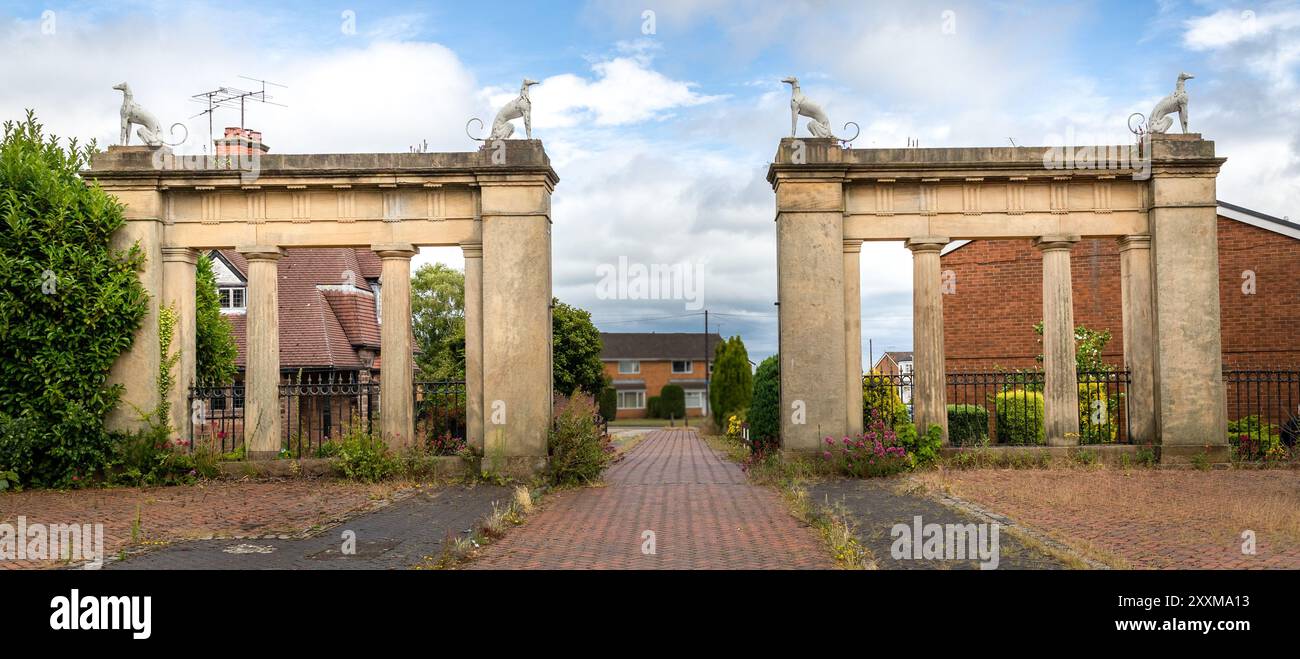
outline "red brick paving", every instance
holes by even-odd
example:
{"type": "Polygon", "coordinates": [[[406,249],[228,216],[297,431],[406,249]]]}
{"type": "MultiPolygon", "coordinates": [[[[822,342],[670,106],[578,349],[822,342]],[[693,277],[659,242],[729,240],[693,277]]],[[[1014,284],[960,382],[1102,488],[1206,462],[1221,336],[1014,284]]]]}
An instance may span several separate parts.
{"type": "MultiPolygon", "coordinates": [[[[280,482],[206,482],[191,486],[101,489],[70,491],[31,491],[0,494],[0,522],[16,525],[18,516],[25,516],[28,524],[104,524],[104,551],[110,558],[131,545],[131,529],[139,511],[141,539],[151,542],[175,541],[211,535],[219,537],[294,534],[366,507],[392,493],[395,485],[365,485],[336,481],[293,480],[280,482]]],[[[59,565],[58,561],[0,561],[0,569],[47,568],[59,565]]]]}
{"type": "Polygon", "coordinates": [[[1204,472],[1176,470],[981,470],[932,472],[919,477],[933,486],[950,488],[952,493],[1042,531],[1089,554],[1119,558],[1130,567],[1164,569],[1213,568],[1237,569],[1258,568],[1300,569],[1300,472],[1292,470],[1239,470],[1204,472]],[[1243,554],[1241,533],[1248,529],[1256,533],[1256,554],[1243,554]]]}
{"type": "Polygon", "coordinates": [[[794,518],[775,491],[750,485],[738,466],[719,457],[693,431],[678,429],[652,432],[605,475],[605,486],[560,492],[520,528],[488,547],[469,569],[821,569],[836,567],[814,531],[794,518]],[[647,530],[655,532],[655,555],[642,554],[643,532],[647,530]]]}

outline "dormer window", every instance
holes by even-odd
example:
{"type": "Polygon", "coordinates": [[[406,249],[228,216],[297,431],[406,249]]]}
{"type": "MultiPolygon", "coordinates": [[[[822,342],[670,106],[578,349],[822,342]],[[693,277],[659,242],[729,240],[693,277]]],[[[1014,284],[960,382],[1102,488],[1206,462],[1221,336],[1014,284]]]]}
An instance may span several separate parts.
{"type": "Polygon", "coordinates": [[[246,310],[246,288],[242,287],[222,287],[217,290],[222,311],[228,311],[230,312],[246,310]]]}

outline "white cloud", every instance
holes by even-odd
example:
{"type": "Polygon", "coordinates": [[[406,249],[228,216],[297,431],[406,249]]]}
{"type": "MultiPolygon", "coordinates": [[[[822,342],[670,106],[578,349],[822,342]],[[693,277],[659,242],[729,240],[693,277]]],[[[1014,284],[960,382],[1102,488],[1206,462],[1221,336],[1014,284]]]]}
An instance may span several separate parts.
{"type": "Polygon", "coordinates": [[[1267,12],[1262,15],[1253,10],[1240,10],[1224,9],[1209,15],[1186,20],[1187,29],[1183,36],[1184,45],[1193,50],[1218,50],[1245,41],[1262,38],[1276,31],[1292,29],[1300,26],[1300,11],[1294,10],[1267,12]]]}

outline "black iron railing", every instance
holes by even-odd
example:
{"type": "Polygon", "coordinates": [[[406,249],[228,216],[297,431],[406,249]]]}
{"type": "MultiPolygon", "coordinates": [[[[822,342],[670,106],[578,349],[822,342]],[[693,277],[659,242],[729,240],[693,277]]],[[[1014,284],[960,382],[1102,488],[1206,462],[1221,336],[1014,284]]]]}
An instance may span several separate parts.
{"type": "Polygon", "coordinates": [[[1131,429],[1128,410],[1128,396],[1130,381],[1130,372],[1126,370],[1090,371],[1078,373],[1078,384],[1080,444],[1131,443],[1131,429]]]}
{"type": "Polygon", "coordinates": [[[189,393],[189,424],[190,436],[193,440],[190,448],[201,447],[223,454],[235,452],[243,445],[244,415],[244,386],[192,387],[189,393]]]}
{"type": "Polygon", "coordinates": [[[416,381],[414,385],[415,415],[415,433],[418,440],[424,442],[425,446],[435,454],[446,455],[455,454],[465,446],[467,434],[466,387],[464,381],[416,381]]]}
{"type": "Polygon", "coordinates": [[[358,382],[351,372],[339,373],[310,373],[295,377],[291,382],[278,386],[282,419],[282,448],[292,457],[316,457],[325,442],[339,442],[352,431],[371,433],[378,429],[380,386],[378,382],[358,382]]]}
{"type": "Polygon", "coordinates": [[[949,442],[955,446],[965,446],[991,444],[1022,445],[1037,445],[1045,443],[1044,425],[1043,372],[1034,370],[1020,371],[962,371],[945,373],[949,442]]]}
{"type": "Polygon", "coordinates": [[[1260,369],[1223,369],[1227,412],[1229,439],[1243,457],[1259,457],[1271,447],[1294,447],[1300,437],[1300,370],[1260,369]],[[1251,444],[1245,447],[1241,446],[1241,437],[1247,437],[1251,444]]]}

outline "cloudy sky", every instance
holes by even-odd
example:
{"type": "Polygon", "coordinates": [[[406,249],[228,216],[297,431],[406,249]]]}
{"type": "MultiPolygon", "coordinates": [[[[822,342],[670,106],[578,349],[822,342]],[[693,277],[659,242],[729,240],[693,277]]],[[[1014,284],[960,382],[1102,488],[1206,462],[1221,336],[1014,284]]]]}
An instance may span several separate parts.
{"type": "MultiPolygon", "coordinates": [[[[0,2],[0,117],[16,118],[31,107],[53,133],[114,143],[121,97],[110,86],[129,80],[139,101],[168,123],[187,120],[195,152],[209,130],[190,96],[222,86],[249,87],[244,75],[288,85],[270,91],[283,106],[252,106],[247,121],[277,153],[404,151],[426,140],[431,151],[473,150],[463,126],[470,116],[490,118],[526,76],[542,82],[532,90],[534,136],[542,139],[561,180],[553,200],[555,295],[590,310],[606,331],[699,331],[703,322],[690,300],[619,300],[603,294],[598,273],[626,259],[629,264],[684,264],[703,273],[702,303],[724,334],[742,334],[755,361],[776,350],[774,196],[763,175],[788,125],[788,89],[779,79],[795,74],[837,125],[852,119],[863,127],[855,147],[900,147],[915,137],[923,147],[1127,142],[1126,116],[1147,112],[1183,70],[1197,75],[1189,84],[1191,130],[1205,133],[1229,159],[1219,179],[1219,198],[1271,214],[1296,217],[1300,208],[1300,3],[1080,2],[1067,5],[1012,2],[736,2],[720,0],[652,0],[593,2],[224,2],[0,2]]],[[[862,294],[864,348],[910,350],[910,255],[897,242],[864,246],[862,294]]],[[[458,249],[425,249],[419,260],[461,265],[458,249]]],[[[218,114],[217,127],[238,124],[237,112],[218,114]]]]}

